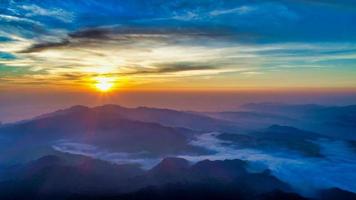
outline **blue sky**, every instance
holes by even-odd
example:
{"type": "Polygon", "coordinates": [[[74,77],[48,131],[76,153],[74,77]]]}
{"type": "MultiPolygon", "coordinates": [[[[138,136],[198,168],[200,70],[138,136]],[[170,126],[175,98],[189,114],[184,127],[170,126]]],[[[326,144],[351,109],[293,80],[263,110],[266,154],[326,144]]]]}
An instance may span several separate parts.
{"type": "Polygon", "coordinates": [[[189,87],[195,88],[212,87],[222,88],[253,87],[356,87],[356,1],[346,0],[337,1],[307,0],[256,1],[188,0],[177,1],[157,0],[146,1],[140,0],[115,1],[111,0],[86,0],[16,1],[0,1],[0,81],[5,85],[18,86],[39,85],[45,83],[58,86],[89,85],[96,81],[98,77],[107,77],[121,87],[154,88],[160,86],[176,88],[189,87]],[[188,80],[190,84],[186,84],[181,80],[188,80]]]}

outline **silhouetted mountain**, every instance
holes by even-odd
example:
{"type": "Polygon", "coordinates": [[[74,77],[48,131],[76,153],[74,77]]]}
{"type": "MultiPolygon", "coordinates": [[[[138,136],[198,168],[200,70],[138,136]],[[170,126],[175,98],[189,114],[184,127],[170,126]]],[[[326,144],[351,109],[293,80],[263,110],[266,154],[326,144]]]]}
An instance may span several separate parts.
{"type": "MultiPolygon", "coordinates": [[[[18,199],[88,199],[180,199],[223,199],[262,200],[283,199],[297,200],[307,199],[297,194],[285,183],[272,176],[268,170],[258,173],[251,173],[246,170],[247,162],[239,160],[212,161],[206,160],[191,164],[185,159],[172,157],[164,159],[152,169],[145,171],[139,169],[137,165],[118,165],[81,156],[73,156],[66,153],[59,156],[46,156],[22,165],[11,172],[14,176],[10,176],[5,180],[0,181],[0,196],[1,200],[18,199]]],[[[318,200],[341,199],[346,200],[355,198],[355,194],[335,188],[320,191],[313,199],[318,200]]]]}
{"type": "Polygon", "coordinates": [[[58,197],[65,198],[75,195],[83,196],[88,195],[94,197],[98,195],[114,195],[126,198],[137,195],[141,198],[141,194],[146,193],[152,196],[159,194],[156,192],[165,192],[168,196],[173,195],[181,196],[176,192],[180,191],[193,192],[183,194],[191,197],[204,195],[204,190],[209,188],[211,194],[220,194],[227,197],[227,194],[232,194],[236,197],[251,197],[273,191],[276,189],[286,191],[290,190],[289,186],[270,175],[268,171],[261,173],[248,173],[245,168],[246,163],[239,160],[211,161],[201,161],[191,166],[186,160],[178,158],[168,158],[164,159],[156,166],[150,170],[145,172],[133,165],[117,165],[80,156],[74,158],[68,158],[65,155],[61,157],[55,156],[46,156],[17,168],[15,176],[8,177],[7,181],[0,182],[0,199],[14,198],[16,199],[24,197],[39,197],[47,199],[58,197]]]}
{"type": "MultiPolygon", "coordinates": [[[[295,193],[284,192],[279,190],[268,193],[267,194],[255,195],[252,193],[245,192],[243,189],[235,187],[232,185],[224,185],[213,183],[208,183],[203,184],[168,184],[161,187],[149,187],[136,192],[131,193],[117,196],[117,199],[127,200],[131,199],[140,200],[154,199],[155,200],[164,200],[168,199],[173,200],[179,200],[183,199],[188,200],[217,200],[215,199],[224,200],[275,200],[279,199],[288,200],[306,200],[306,199],[295,193]]],[[[115,199],[115,197],[99,198],[87,198],[90,199],[115,199]]],[[[75,197],[76,200],[79,197],[75,197]]]]}
{"type": "Polygon", "coordinates": [[[192,166],[192,170],[197,177],[206,178],[214,177],[220,179],[222,179],[226,181],[235,179],[235,178],[244,176],[247,173],[245,168],[247,164],[243,161],[239,160],[233,160],[215,161],[205,160],[199,162],[192,166]]]}
{"type": "Polygon", "coordinates": [[[227,130],[229,129],[234,130],[238,128],[232,123],[224,120],[220,120],[205,116],[197,113],[189,112],[179,111],[168,109],[156,108],[142,107],[132,108],[128,108],[113,104],[109,104],[105,105],[91,108],[84,106],[79,105],[71,107],[67,109],[60,110],[50,113],[39,116],[33,119],[41,119],[61,115],[66,115],[70,113],[82,113],[93,112],[100,115],[104,114],[112,117],[132,120],[137,121],[147,122],[158,123],[165,126],[176,127],[181,127],[200,131],[223,130],[227,130]]]}
{"type": "Polygon", "coordinates": [[[235,130],[239,128],[233,123],[222,120],[215,119],[205,116],[188,112],[179,111],[167,109],[162,109],[145,107],[131,108],[127,108],[116,105],[103,105],[92,109],[96,111],[114,115],[118,115],[124,118],[134,120],[157,123],[167,126],[174,127],[182,127],[196,130],[200,131],[225,130],[235,130]]]}
{"type": "Polygon", "coordinates": [[[235,190],[237,189],[225,186],[210,184],[203,185],[199,184],[168,184],[162,187],[150,187],[140,190],[139,191],[121,195],[106,195],[96,196],[74,195],[68,198],[68,200],[134,200],[148,200],[152,199],[157,200],[179,200],[183,199],[188,200],[254,200],[307,200],[307,199],[295,193],[284,192],[279,190],[257,196],[250,194],[241,193],[241,190],[235,190]]]}
{"type": "Polygon", "coordinates": [[[277,190],[263,194],[256,198],[259,200],[307,200],[308,198],[303,197],[295,193],[285,192],[280,190],[277,190]]]}
{"type": "Polygon", "coordinates": [[[338,188],[333,188],[329,189],[321,190],[318,195],[318,198],[322,200],[333,200],[337,199],[348,200],[355,200],[356,198],[356,194],[351,192],[345,191],[338,188]]]}
{"type": "Polygon", "coordinates": [[[160,163],[153,168],[151,169],[151,173],[156,174],[162,173],[167,174],[174,174],[180,171],[183,171],[188,169],[190,165],[188,161],[184,159],[180,158],[170,157],[166,158],[164,158],[160,163]]]}
{"type": "Polygon", "coordinates": [[[76,156],[74,160],[69,154],[61,157],[55,156],[46,156],[23,165],[17,168],[11,172],[12,176],[7,176],[7,178],[0,183],[0,198],[4,199],[8,198],[13,199],[31,199],[31,197],[45,197],[68,196],[72,194],[93,194],[117,193],[123,188],[122,186],[125,181],[131,177],[137,176],[143,174],[143,171],[137,165],[117,165],[102,161],[81,156],[76,156]]]}
{"type": "Polygon", "coordinates": [[[140,184],[146,183],[140,186],[144,188],[148,186],[163,187],[170,184],[178,184],[179,188],[190,190],[190,186],[199,188],[200,187],[214,187],[222,189],[225,188],[229,188],[236,191],[240,194],[251,195],[255,195],[260,194],[278,189],[286,191],[291,191],[290,187],[273,176],[272,176],[268,170],[261,173],[249,173],[246,169],[246,162],[239,160],[212,161],[206,160],[195,163],[197,164],[189,165],[184,159],[172,158],[164,159],[164,160],[156,166],[147,172],[146,176],[136,179],[136,182],[140,184]]]}

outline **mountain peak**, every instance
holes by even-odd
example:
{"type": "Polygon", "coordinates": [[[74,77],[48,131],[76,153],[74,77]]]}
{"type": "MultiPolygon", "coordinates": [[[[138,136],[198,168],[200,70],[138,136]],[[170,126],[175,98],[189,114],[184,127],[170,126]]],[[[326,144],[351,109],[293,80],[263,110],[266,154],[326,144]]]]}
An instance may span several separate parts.
{"type": "Polygon", "coordinates": [[[157,172],[175,172],[178,170],[184,170],[190,167],[189,161],[186,160],[182,158],[172,157],[168,157],[166,158],[165,158],[157,165],[152,169],[152,171],[157,172]]]}
{"type": "Polygon", "coordinates": [[[73,106],[72,106],[66,110],[76,111],[79,111],[91,109],[89,107],[82,105],[75,105],[73,106]]]}
{"type": "Polygon", "coordinates": [[[59,157],[55,155],[47,155],[45,156],[44,156],[32,161],[31,163],[33,167],[35,166],[40,168],[42,167],[49,166],[61,163],[63,160],[59,157]]]}
{"type": "Polygon", "coordinates": [[[97,109],[121,109],[125,108],[125,109],[127,108],[120,105],[114,104],[106,104],[99,106],[93,108],[97,109]]]}

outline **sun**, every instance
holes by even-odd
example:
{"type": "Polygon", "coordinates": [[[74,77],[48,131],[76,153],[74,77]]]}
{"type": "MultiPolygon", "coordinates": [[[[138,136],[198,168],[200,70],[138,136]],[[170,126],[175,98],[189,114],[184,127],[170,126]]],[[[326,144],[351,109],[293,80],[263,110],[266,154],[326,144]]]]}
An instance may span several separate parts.
{"type": "Polygon", "coordinates": [[[110,77],[98,77],[94,79],[96,80],[95,85],[96,89],[100,91],[101,92],[107,92],[113,89],[114,85],[114,79],[110,77]]]}

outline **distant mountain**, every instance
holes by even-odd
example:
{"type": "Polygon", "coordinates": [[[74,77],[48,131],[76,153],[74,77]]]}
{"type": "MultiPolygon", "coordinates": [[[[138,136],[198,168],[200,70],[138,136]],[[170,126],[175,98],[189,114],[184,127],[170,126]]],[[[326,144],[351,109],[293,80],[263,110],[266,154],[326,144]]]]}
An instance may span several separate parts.
{"type": "Polygon", "coordinates": [[[226,111],[224,112],[208,112],[198,113],[200,114],[211,117],[217,119],[234,122],[237,125],[245,129],[260,128],[268,126],[272,124],[277,124],[288,125],[293,124],[299,119],[296,119],[278,114],[274,114],[261,112],[249,111],[226,111]]]}
{"type": "Polygon", "coordinates": [[[93,108],[96,112],[101,112],[108,113],[121,116],[126,119],[157,123],[161,124],[165,126],[176,127],[181,127],[195,130],[200,131],[204,131],[235,130],[239,128],[235,124],[228,121],[215,119],[210,117],[204,116],[190,112],[179,111],[167,109],[152,108],[146,107],[131,108],[127,108],[116,105],[106,105],[93,108]]]}
{"type": "MultiPolygon", "coordinates": [[[[59,110],[52,113],[45,114],[34,118],[30,120],[25,120],[18,123],[5,125],[4,127],[22,126],[29,126],[29,123],[37,122],[42,124],[37,124],[36,128],[46,128],[48,125],[48,121],[54,119],[58,120],[58,125],[64,117],[65,120],[75,119],[78,124],[78,126],[84,123],[88,124],[85,128],[90,130],[93,128],[101,128],[96,126],[100,121],[128,120],[153,123],[158,123],[164,126],[177,127],[192,129],[197,131],[201,131],[238,130],[238,127],[233,123],[225,120],[221,120],[201,115],[196,113],[179,111],[166,109],[148,108],[149,107],[127,108],[117,105],[105,105],[102,106],[91,108],[84,106],[74,106],[67,109],[59,110]]],[[[70,131],[82,131],[80,126],[70,131]]],[[[56,129],[48,131],[56,131],[56,129]]]]}
{"type": "Polygon", "coordinates": [[[232,142],[235,145],[240,148],[249,148],[266,149],[264,150],[272,149],[285,148],[294,151],[296,151],[308,156],[321,156],[320,151],[320,146],[312,141],[326,137],[315,133],[298,129],[293,127],[276,125],[272,125],[266,129],[250,132],[246,134],[233,134],[225,133],[218,135],[218,138],[224,140],[232,142]]]}
{"type": "Polygon", "coordinates": [[[298,140],[302,139],[305,140],[309,140],[321,138],[326,137],[316,133],[312,132],[303,130],[293,127],[287,126],[273,125],[269,127],[263,132],[255,133],[265,137],[273,137],[274,139],[279,138],[277,139],[288,140],[298,140]]]}
{"type": "Polygon", "coordinates": [[[78,112],[92,112],[114,116],[121,118],[138,121],[147,122],[158,123],[165,126],[175,127],[179,127],[191,129],[199,131],[205,131],[233,129],[234,130],[238,128],[235,124],[225,120],[220,120],[205,116],[198,113],[180,111],[168,109],[156,108],[144,107],[130,108],[124,107],[117,105],[110,104],[91,108],[84,106],[77,105],[67,109],[59,110],[55,112],[42,115],[33,119],[37,119],[46,118],[58,115],[65,115],[69,113],[78,112]]]}
{"type": "Polygon", "coordinates": [[[299,117],[304,114],[306,113],[315,111],[321,109],[327,108],[327,106],[325,106],[314,104],[293,104],[277,103],[273,103],[266,102],[262,103],[250,103],[240,106],[241,109],[244,110],[267,113],[282,114],[290,116],[299,117]]]}
{"type": "Polygon", "coordinates": [[[241,108],[245,110],[250,111],[261,113],[268,113],[276,115],[280,115],[291,118],[295,119],[294,121],[290,121],[285,125],[293,126],[304,129],[309,130],[340,139],[347,139],[356,140],[356,135],[354,130],[356,129],[356,105],[342,106],[324,106],[313,104],[304,104],[296,105],[290,104],[268,103],[255,103],[243,105],[241,108]]]}
{"type": "Polygon", "coordinates": [[[175,125],[183,125],[184,121],[193,124],[195,119],[204,120],[196,123],[220,124],[212,119],[174,111],[143,108],[134,109],[130,109],[112,105],[108,105],[100,107],[90,108],[82,106],[76,106],[71,108],[40,116],[33,119],[14,124],[10,124],[0,127],[0,141],[1,145],[0,150],[8,153],[2,153],[0,160],[5,159],[4,157],[13,157],[17,154],[22,155],[21,149],[25,150],[29,152],[33,151],[42,154],[51,153],[50,145],[59,141],[65,141],[92,145],[112,151],[121,152],[137,153],[144,152],[154,155],[166,155],[180,153],[203,153],[204,150],[190,145],[188,139],[198,132],[185,128],[173,127],[169,127],[162,125],[156,122],[164,120],[168,123],[169,120],[173,123],[175,118],[180,118],[175,125]],[[146,119],[151,122],[142,121],[146,119]],[[142,119],[137,119],[142,115],[142,119]]]}

